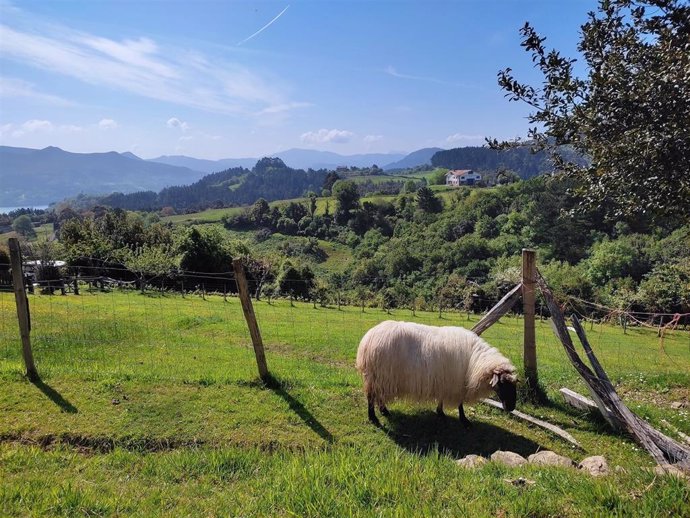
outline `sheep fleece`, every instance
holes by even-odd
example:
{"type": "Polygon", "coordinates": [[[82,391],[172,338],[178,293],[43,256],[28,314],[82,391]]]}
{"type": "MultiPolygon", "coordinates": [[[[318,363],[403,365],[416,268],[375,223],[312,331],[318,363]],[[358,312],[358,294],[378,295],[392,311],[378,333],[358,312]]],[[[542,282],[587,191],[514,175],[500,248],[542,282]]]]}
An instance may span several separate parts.
{"type": "Polygon", "coordinates": [[[449,406],[456,406],[462,403],[472,403],[490,394],[493,390],[490,384],[493,371],[497,369],[515,373],[515,366],[497,350],[471,331],[458,327],[438,327],[406,322],[385,321],[370,329],[361,340],[357,353],[356,368],[363,375],[365,392],[372,395],[378,404],[384,404],[397,398],[403,398],[418,401],[439,401],[449,406]]]}

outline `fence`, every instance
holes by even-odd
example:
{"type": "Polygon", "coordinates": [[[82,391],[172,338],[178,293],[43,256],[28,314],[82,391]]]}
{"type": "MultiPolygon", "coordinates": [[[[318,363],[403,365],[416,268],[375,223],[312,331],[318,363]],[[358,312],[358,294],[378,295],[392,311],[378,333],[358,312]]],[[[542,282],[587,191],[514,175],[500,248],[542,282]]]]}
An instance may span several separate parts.
{"type": "MultiPolygon", "coordinates": [[[[200,383],[211,380],[251,380],[256,378],[257,369],[251,334],[238,296],[234,271],[219,278],[227,288],[224,292],[201,290],[179,292],[164,288],[148,289],[144,292],[133,283],[86,275],[77,280],[78,296],[72,288],[63,296],[60,291],[41,293],[41,284],[27,297],[30,309],[33,354],[40,375],[54,374],[112,376],[142,375],[200,383]]],[[[263,299],[252,303],[266,350],[267,364],[271,372],[289,373],[291,366],[305,364],[342,371],[343,379],[355,384],[354,357],[359,340],[370,327],[385,319],[407,320],[436,325],[457,325],[472,328],[480,316],[462,311],[420,311],[413,308],[386,309],[353,305],[340,307],[279,298],[263,299]]],[[[684,375],[690,370],[690,332],[681,329],[669,330],[661,339],[656,336],[656,329],[637,328],[624,330],[593,321],[588,325],[591,343],[612,377],[631,380],[662,375],[684,375]]],[[[22,350],[14,294],[0,292],[0,371],[23,371],[22,350]]],[[[553,335],[548,321],[536,313],[534,330],[540,377],[548,382],[569,376],[571,371],[553,335]]],[[[524,354],[523,334],[526,320],[520,311],[505,317],[482,335],[519,365],[524,354]]]]}

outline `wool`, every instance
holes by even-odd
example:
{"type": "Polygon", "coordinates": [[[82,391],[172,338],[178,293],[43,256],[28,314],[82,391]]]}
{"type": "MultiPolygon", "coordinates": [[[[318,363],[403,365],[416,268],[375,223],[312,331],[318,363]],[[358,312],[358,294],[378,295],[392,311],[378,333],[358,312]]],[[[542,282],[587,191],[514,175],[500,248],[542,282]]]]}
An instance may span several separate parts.
{"type": "Polygon", "coordinates": [[[417,401],[437,401],[447,406],[457,406],[463,403],[473,403],[489,395],[494,389],[490,382],[496,372],[504,373],[510,382],[516,382],[515,366],[497,350],[471,331],[460,327],[437,327],[407,322],[385,321],[370,329],[361,340],[357,353],[356,368],[363,375],[365,392],[380,406],[399,398],[417,401]]]}

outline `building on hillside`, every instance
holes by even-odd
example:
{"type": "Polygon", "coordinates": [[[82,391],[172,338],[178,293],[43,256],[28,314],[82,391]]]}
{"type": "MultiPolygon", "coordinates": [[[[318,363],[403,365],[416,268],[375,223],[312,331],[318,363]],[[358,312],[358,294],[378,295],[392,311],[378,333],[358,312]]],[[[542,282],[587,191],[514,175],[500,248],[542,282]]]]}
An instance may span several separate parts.
{"type": "Polygon", "coordinates": [[[466,170],[449,170],[446,176],[446,185],[451,186],[469,185],[473,185],[481,180],[481,175],[477,173],[470,169],[466,170]]]}

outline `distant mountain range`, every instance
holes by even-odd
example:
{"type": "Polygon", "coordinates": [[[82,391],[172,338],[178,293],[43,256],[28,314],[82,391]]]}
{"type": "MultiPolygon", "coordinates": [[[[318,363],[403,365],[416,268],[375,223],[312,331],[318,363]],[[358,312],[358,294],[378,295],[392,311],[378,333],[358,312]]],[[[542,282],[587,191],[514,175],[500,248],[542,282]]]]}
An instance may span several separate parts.
{"type": "MultiPolygon", "coordinates": [[[[205,160],[182,156],[164,156],[148,160],[142,159],[131,152],[83,153],[71,153],[56,147],[48,147],[42,150],[0,146],[0,206],[43,205],[82,193],[89,194],[128,193],[147,190],[158,191],[168,186],[190,184],[202,178],[205,174],[237,167],[251,168],[259,159],[251,158],[205,160]]],[[[428,150],[420,150],[407,156],[401,153],[344,155],[330,152],[302,149],[291,149],[270,156],[279,157],[290,167],[296,169],[334,169],[340,166],[368,167],[375,164],[384,169],[418,166],[430,161],[428,150]]]]}
{"type": "Polygon", "coordinates": [[[431,164],[432,157],[438,152],[443,151],[443,148],[423,148],[409,154],[397,161],[383,166],[384,170],[389,171],[414,168],[420,165],[431,164]]]}
{"type": "Polygon", "coordinates": [[[43,205],[82,193],[97,194],[106,194],[114,191],[133,192],[144,190],[159,189],[164,186],[195,182],[205,174],[188,168],[174,166],[143,160],[130,153],[120,154],[116,152],[83,154],[67,152],[55,147],[48,147],[41,150],[0,146],[0,206],[43,205]]]}
{"type": "MultiPolygon", "coordinates": [[[[389,169],[388,165],[403,159],[407,156],[399,153],[342,155],[332,152],[296,148],[268,155],[279,158],[288,166],[295,169],[327,169],[332,170],[342,166],[369,167],[375,164],[384,169],[389,169]]],[[[232,158],[216,160],[206,160],[177,155],[178,156],[163,156],[149,160],[150,161],[188,168],[209,173],[236,167],[252,168],[261,157],[253,158],[232,158]]],[[[431,154],[426,161],[416,164],[430,163],[431,154]]]]}

